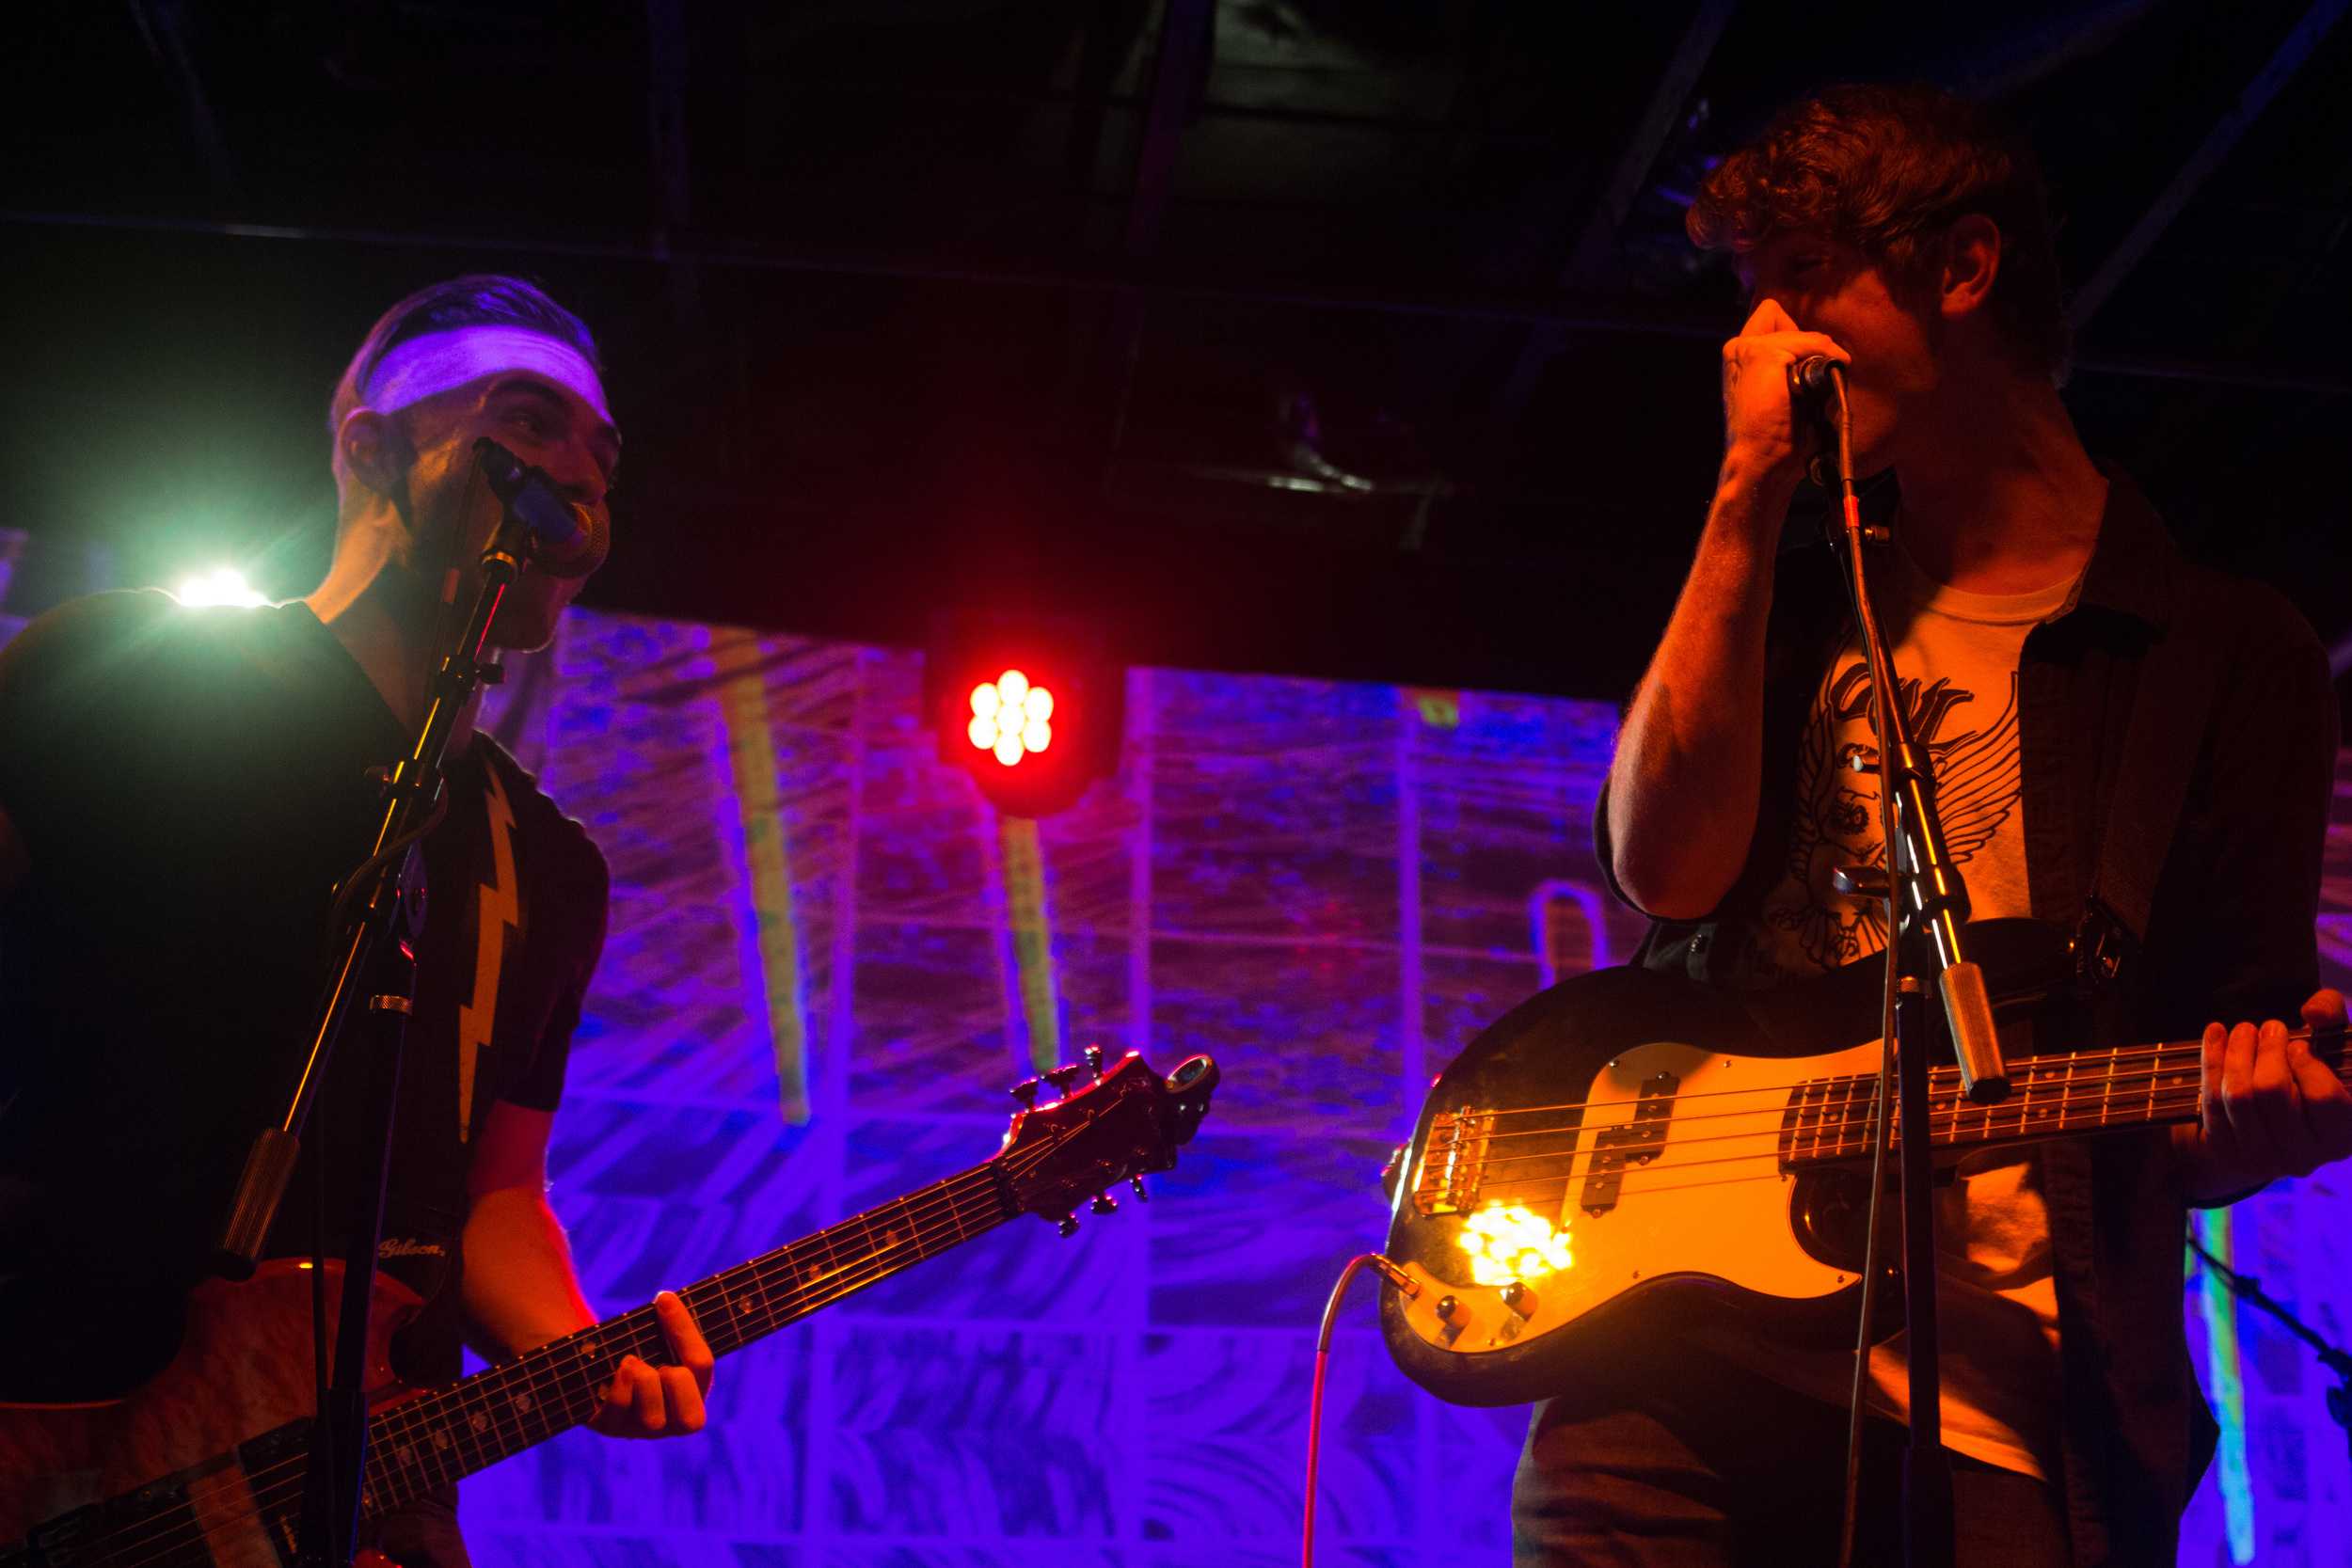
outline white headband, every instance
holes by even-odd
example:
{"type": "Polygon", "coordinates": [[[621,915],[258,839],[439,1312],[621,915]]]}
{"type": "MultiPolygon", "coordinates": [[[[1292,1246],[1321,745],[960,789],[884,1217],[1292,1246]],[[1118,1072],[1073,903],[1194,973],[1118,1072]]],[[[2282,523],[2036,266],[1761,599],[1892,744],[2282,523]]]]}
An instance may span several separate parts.
{"type": "Polygon", "coordinates": [[[574,391],[609,424],[611,418],[597,374],[585,356],[567,344],[527,327],[475,325],[421,336],[398,345],[381,358],[368,378],[361,399],[366,406],[387,414],[479,379],[507,372],[527,371],[574,391]]]}

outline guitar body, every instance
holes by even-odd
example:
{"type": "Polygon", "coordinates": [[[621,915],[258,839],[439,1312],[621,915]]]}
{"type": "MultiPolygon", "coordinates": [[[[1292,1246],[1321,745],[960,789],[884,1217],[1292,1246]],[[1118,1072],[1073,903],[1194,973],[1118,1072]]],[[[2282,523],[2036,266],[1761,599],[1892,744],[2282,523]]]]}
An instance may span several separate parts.
{"type": "MultiPolygon", "coordinates": [[[[61,1406],[0,1405],[0,1551],[24,1540],[35,1525],[87,1505],[124,1499],[149,1517],[163,1504],[172,1516],[151,1526],[185,1549],[158,1562],[275,1567],[291,1557],[290,1532],[299,1511],[299,1487],[263,1486],[259,1509],[249,1475],[289,1452],[299,1457],[315,1410],[310,1270],[304,1262],[267,1262],[246,1282],[208,1281],[192,1294],[182,1351],[165,1370],[124,1399],[99,1404],[61,1406]]],[[[422,1305],[405,1286],[379,1274],[371,1318],[367,1384],[377,1405],[401,1396],[389,1361],[389,1340],[422,1305]]],[[[337,1321],[342,1266],[329,1262],[326,1282],[328,1322],[337,1321]]],[[[69,1564],[78,1560],[62,1539],[40,1560],[69,1564]]],[[[86,1520],[86,1528],[103,1533],[104,1508],[86,1520]]]]}
{"type": "MultiPolygon", "coordinates": [[[[1771,993],[1745,995],[1641,969],[1608,969],[1572,979],[1533,998],[1481,1033],[1432,1086],[1399,1169],[1385,1254],[1417,1280],[1419,1292],[1382,1291],[1383,1334],[1402,1370],[1451,1402],[1479,1405],[1522,1402],[1565,1389],[1635,1337],[1651,1349],[1734,1323],[1783,1343],[1850,1347],[1858,1310],[1868,1197],[1866,1164],[1801,1160],[1813,1129],[1867,1127],[1867,1101],[1823,1101],[1825,1082],[1850,1096],[1877,1073],[1881,965],[1867,961],[1771,993]],[[1482,1211],[1509,1240],[1486,1248],[1491,1276],[1483,1283],[1465,1241],[1479,1242],[1482,1211]]],[[[2063,945],[2028,922],[1977,927],[1994,983],[2050,971],[2063,945]]],[[[1900,1326],[1899,1291],[1890,1266],[1881,1276],[1880,1326],[1888,1335],[1900,1326]]],[[[1899,1205],[1883,1205],[1882,1257],[1898,1260],[1899,1205]]],[[[2003,1033],[2013,1054],[2030,1044],[2016,1006],[2004,1007],[2003,1033]]],[[[2046,986],[2026,1004],[2047,1009],[2046,986]]]]}

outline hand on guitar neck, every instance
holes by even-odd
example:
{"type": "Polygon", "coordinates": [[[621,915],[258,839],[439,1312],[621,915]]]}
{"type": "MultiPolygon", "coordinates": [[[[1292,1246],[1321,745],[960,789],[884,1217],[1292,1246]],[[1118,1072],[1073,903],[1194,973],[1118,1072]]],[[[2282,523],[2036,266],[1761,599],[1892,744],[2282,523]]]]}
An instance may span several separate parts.
{"type": "Polygon", "coordinates": [[[2210,1023],[2204,1032],[2199,1120],[2174,1129],[2174,1141],[2192,1200],[2216,1205],[2239,1199],[2280,1177],[2303,1177],[2324,1164],[2352,1156],[2352,1097],[2331,1064],[2340,1058],[2346,1022],[2345,998],[2334,989],[2322,989],[2305,1002],[2300,1010],[2305,1029],[2291,1033],[2284,1022],[2210,1023]]]}
{"type": "Polygon", "coordinates": [[[714,1358],[691,1314],[675,1292],[664,1291],[655,1297],[652,1306],[670,1350],[670,1363],[658,1368],[632,1354],[621,1362],[592,1428],[608,1436],[653,1438],[698,1433],[707,1419],[704,1401],[712,1381],[714,1358]]]}

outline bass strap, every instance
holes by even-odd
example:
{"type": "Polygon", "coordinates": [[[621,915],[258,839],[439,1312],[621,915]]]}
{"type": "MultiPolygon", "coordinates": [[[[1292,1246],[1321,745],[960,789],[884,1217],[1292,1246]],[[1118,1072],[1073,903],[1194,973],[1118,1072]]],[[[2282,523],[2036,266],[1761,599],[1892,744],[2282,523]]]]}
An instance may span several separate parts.
{"type": "Polygon", "coordinates": [[[2086,945],[2086,960],[2105,978],[2112,978],[2145,939],[2157,881],[2176,830],[2216,696],[2216,661],[2185,618],[2176,613],[2154,634],[2138,662],[2120,766],[2108,801],[2086,902],[2093,932],[2086,945]]]}

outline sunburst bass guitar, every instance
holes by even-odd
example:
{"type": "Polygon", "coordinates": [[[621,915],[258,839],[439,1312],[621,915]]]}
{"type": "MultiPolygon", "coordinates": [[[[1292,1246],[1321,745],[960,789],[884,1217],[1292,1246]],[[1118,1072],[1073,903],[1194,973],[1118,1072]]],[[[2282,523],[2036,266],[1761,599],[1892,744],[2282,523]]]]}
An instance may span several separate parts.
{"type": "MultiPolygon", "coordinates": [[[[1740,995],[1645,970],[1610,969],[1571,979],[1530,1000],[1478,1036],[1437,1081],[1391,1172],[1393,1207],[1385,1252],[1410,1283],[1381,1291],[1383,1335],[1402,1370],[1438,1397],[1473,1406],[1522,1402],[1562,1392],[1631,1335],[1655,1338],[1734,1323],[1788,1342],[1851,1346],[1862,1281],[1882,966],[1872,960],[1767,995],[1740,995]]],[[[1934,1160],[1947,1167],[1977,1149],[2191,1121],[2199,1115],[2202,1045],[2198,1040],[2032,1054],[2036,1042],[2089,1038],[2089,1012],[2058,938],[2030,921],[1979,923],[2012,1088],[2005,1101],[1988,1106],[1964,1101],[1952,1065],[1930,1072],[1934,1160]]],[[[2314,1053],[2344,1075],[2341,1033],[2313,1037],[2314,1053]]],[[[1888,1335],[1899,1326],[1899,1291],[1888,1291],[1880,1322],[1888,1335]]]]}
{"type": "MultiPolygon", "coordinates": [[[[305,1264],[271,1263],[246,1284],[208,1283],[191,1302],[188,1335],[172,1365],[127,1400],[87,1407],[0,1406],[0,1568],[273,1568],[294,1560],[311,1408],[310,1276],[305,1264]]],[[[982,1164],[679,1291],[715,1354],[722,1355],[1024,1213],[1037,1213],[1073,1232],[1077,1206],[1110,1212],[1108,1188],[1168,1167],[1205,1113],[1218,1072],[1207,1056],[1194,1056],[1163,1080],[1132,1053],[1105,1072],[1090,1050],[1096,1077],[1083,1088],[1015,1114],[999,1151],[982,1164]]],[[[446,1387],[418,1392],[394,1384],[386,1353],[390,1336],[421,1304],[402,1287],[379,1275],[370,1335],[372,1397],[362,1519],[372,1520],[594,1417],[623,1356],[666,1362],[667,1343],[649,1306],[595,1325],[446,1387]]],[[[1065,1089],[1080,1069],[1065,1068],[1044,1076],[1065,1089]]]]}

